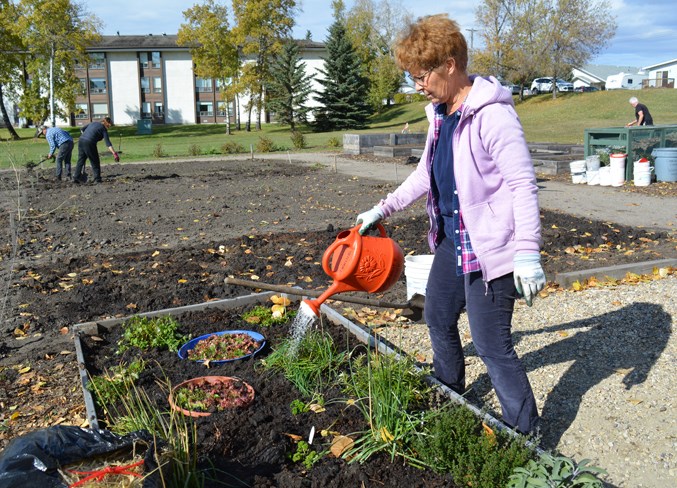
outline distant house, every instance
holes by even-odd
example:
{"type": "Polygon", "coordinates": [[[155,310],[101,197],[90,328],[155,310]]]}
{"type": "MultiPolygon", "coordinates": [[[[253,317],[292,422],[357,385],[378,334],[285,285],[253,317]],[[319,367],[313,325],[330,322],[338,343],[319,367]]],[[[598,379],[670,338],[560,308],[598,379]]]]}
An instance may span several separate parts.
{"type": "Polygon", "coordinates": [[[593,86],[602,89],[606,89],[607,77],[621,73],[637,73],[641,70],[637,67],[605,65],[596,65],[588,64],[572,70],[572,82],[575,88],[583,86],[593,86]]]}
{"type": "Polygon", "coordinates": [[[667,61],[642,68],[642,70],[646,72],[648,76],[645,82],[647,88],[656,88],[660,87],[667,88],[676,88],[675,83],[675,78],[677,78],[677,59],[672,59],[674,60],[667,61]]]}

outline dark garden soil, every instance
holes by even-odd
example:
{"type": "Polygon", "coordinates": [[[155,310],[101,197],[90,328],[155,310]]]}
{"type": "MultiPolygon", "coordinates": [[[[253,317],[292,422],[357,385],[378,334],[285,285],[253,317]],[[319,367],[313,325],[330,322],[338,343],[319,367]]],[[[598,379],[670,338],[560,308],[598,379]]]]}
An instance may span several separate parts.
{"type": "MultiPolygon", "coordinates": [[[[87,425],[71,334],[73,324],[248,294],[255,290],[224,285],[224,277],[231,276],[269,283],[324,290],[331,282],[320,267],[323,252],[341,230],[352,226],[357,214],[369,208],[395,187],[390,184],[335,174],[322,167],[295,166],[282,161],[242,160],[163,164],[103,166],[104,184],[76,186],[53,181],[53,172],[0,173],[0,267],[3,279],[0,336],[0,449],[12,438],[40,427],[58,424],[87,425]]],[[[556,273],[674,256],[675,241],[665,233],[629,228],[609,222],[597,222],[548,211],[542,211],[545,274],[553,278],[556,273]]],[[[290,426],[263,434],[252,432],[253,425],[275,415],[273,406],[286,411],[293,396],[288,386],[269,397],[257,397],[257,405],[270,402],[270,410],[253,408],[234,433],[226,428],[229,413],[218,413],[220,429],[204,440],[225,457],[236,455],[241,464],[246,456],[237,450],[239,441],[254,446],[253,457],[261,470],[267,470],[266,457],[280,458],[281,452],[267,452],[268,439],[301,424],[301,419],[289,417],[290,426]]],[[[382,486],[369,480],[394,470],[398,482],[384,486],[438,486],[433,482],[421,484],[421,472],[416,472],[417,483],[382,460],[370,468],[357,468],[336,460],[326,460],[325,481],[314,486],[330,486],[334,476],[354,476],[355,482],[338,486],[382,486]]],[[[422,202],[385,223],[387,231],[407,253],[428,253],[425,235],[428,226],[422,202]]],[[[406,301],[404,277],[390,291],[376,297],[398,302],[406,301]]],[[[302,477],[294,470],[293,481],[278,486],[293,486],[302,477]]],[[[232,367],[252,369],[253,360],[232,367]]],[[[204,367],[183,365],[204,375],[204,367]]]]}
{"type": "MultiPolygon", "coordinates": [[[[142,352],[134,347],[121,355],[114,354],[120,337],[120,327],[113,328],[110,333],[98,334],[95,338],[83,337],[84,354],[92,374],[100,374],[104,369],[141,358],[147,364],[137,383],[161,410],[168,409],[168,391],[160,383],[175,385],[189,378],[218,375],[240,378],[252,386],[255,392],[254,402],[247,407],[213,412],[210,416],[197,418],[199,454],[203,461],[202,467],[228,486],[330,487],[391,486],[434,487],[455,487],[449,477],[407,466],[400,459],[393,464],[388,456],[376,456],[368,462],[350,464],[330,454],[324,457],[309,470],[299,462],[295,463],[290,460],[300,438],[306,441],[313,426],[317,430],[311,447],[318,452],[328,449],[335,432],[355,438],[355,433],[368,428],[359,410],[339,401],[327,402],[325,411],[293,414],[289,405],[295,400],[308,401],[281,375],[265,370],[260,363],[281,341],[289,336],[289,324],[265,327],[243,321],[241,313],[252,306],[225,311],[192,312],[176,317],[181,326],[179,333],[197,336],[223,330],[252,330],[266,336],[266,347],[253,357],[208,368],[198,362],[179,359],[177,353],[152,349],[142,352]],[[322,438],[322,430],[334,433],[322,438]]],[[[317,326],[331,334],[338,350],[350,349],[355,356],[364,352],[364,346],[343,327],[329,324],[325,317],[317,326]]],[[[335,387],[326,392],[326,399],[346,399],[345,394],[335,387]]],[[[263,305],[271,306],[273,302],[267,301],[263,305]]]]}

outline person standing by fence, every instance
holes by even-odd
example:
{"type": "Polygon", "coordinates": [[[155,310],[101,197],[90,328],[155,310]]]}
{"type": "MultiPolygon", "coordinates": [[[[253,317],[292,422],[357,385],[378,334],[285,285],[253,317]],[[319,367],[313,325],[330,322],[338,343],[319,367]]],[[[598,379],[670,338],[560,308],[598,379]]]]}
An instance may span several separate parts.
{"type": "Polygon", "coordinates": [[[56,176],[57,180],[61,180],[64,167],[66,171],[66,178],[71,179],[71,161],[74,144],[72,136],[66,131],[60,128],[54,127],[49,127],[42,125],[41,131],[49,145],[49,153],[45,159],[53,159],[58,148],[58,154],[56,157],[56,176]]]}

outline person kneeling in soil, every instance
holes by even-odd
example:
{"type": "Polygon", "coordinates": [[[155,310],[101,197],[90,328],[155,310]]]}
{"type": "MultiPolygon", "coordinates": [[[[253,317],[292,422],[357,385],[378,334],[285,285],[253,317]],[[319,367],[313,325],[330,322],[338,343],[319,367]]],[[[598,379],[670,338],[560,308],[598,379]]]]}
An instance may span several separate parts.
{"type": "Polygon", "coordinates": [[[525,369],[515,351],[511,334],[511,322],[516,296],[521,293],[529,306],[546,281],[540,262],[541,228],[535,174],[528,147],[510,93],[493,77],[469,76],[466,72],[468,56],[466,41],[457,23],[444,14],[424,17],[409,26],[395,46],[395,56],[399,67],[409,72],[418,89],[432,102],[425,109],[430,124],[424,152],[416,169],[399,187],[372,209],[359,215],[360,233],[364,233],[378,222],[427,195],[427,209],[431,224],[428,239],[434,258],[427,283],[424,312],[432,344],[434,373],[441,381],[460,394],[465,391],[465,370],[463,349],[457,324],[458,316],[466,306],[474,348],[485,364],[502,408],[504,421],[524,434],[535,432],[540,421],[534,396],[525,369]]]}
{"type": "Polygon", "coordinates": [[[119,162],[119,157],[110,141],[107,130],[113,125],[110,117],[106,117],[100,122],[92,122],[85,127],[78,142],[78,159],[73,178],[73,183],[78,184],[83,182],[82,174],[87,159],[89,158],[95,183],[101,183],[100,159],[97,147],[97,143],[103,139],[109,151],[113,155],[115,162],[119,162]]]}

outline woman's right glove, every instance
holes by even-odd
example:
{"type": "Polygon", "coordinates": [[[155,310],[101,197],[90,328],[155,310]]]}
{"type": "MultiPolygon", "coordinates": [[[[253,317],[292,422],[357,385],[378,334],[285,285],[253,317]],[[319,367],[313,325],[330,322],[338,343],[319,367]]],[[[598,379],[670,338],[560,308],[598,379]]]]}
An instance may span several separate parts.
{"type": "Polygon", "coordinates": [[[524,297],[528,306],[532,306],[533,299],[544,287],[546,283],[546,278],[542,267],[540,263],[540,253],[524,253],[522,254],[516,254],[514,258],[514,282],[518,293],[524,297]]]}
{"type": "Polygon", "coordinates": [[[374,226],[384,219],[384,215],[381,209],[377,205],[371,209],[358,215],[356,220],[356,224],[362,224],[358,232],[362,235],[374,226]]]}

